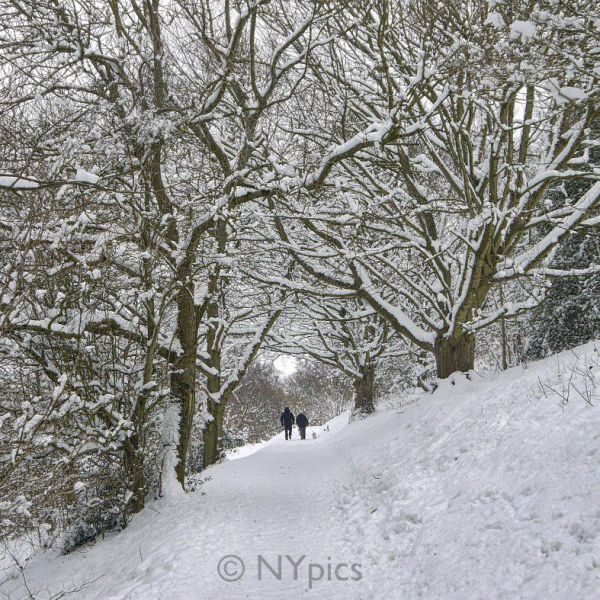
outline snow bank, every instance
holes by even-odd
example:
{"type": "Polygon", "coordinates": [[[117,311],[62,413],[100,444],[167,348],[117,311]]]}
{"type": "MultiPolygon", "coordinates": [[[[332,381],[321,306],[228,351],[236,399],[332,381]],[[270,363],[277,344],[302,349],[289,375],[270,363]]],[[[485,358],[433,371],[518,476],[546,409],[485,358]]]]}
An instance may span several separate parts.
{"type": "Polygon", "coordinates": [[[408,407],[395,418],[364,425],[364,436],[375,441],[351,463],[355,476],[342,501],[347,520],[345,529],[369,569],[365,583],[369,590],[368,598],[483,598],[560,599],[598,597],[600,574],[600,415],[598,408],[600,393],[593,384],[600,379],[600,359],[592,344],[534,364],[527,369],[515,368],[493,379],[470,382],[461,377],[445,382],[430,398],[408,407]]]}

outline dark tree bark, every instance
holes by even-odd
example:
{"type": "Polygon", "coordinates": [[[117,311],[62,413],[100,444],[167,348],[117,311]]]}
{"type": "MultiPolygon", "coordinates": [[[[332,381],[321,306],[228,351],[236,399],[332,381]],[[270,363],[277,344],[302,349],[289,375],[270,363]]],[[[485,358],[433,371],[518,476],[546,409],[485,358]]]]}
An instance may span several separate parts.
{"type": "Polygon", "coordinates": [[[474,369],[475,347],[475,337],[473,333],[463,333],[451,338],[438,338],[435,343],[434,352],[436,362],[437,378],[446,378],[456,371],[465,372],[474,369]]]}
{"type": "Polygon", "coordinates": [[[182,277],[182,282],[177,301],[177,337],[181,345],[181,352],[174,364],[171,379],[171,394],[178,404],[180,411],[179,433],[178,437],[176,474],[179,482],[184,486],[186,469],[186,458],[188,454],[195,404],[196,363],[197,349],[197,324],[193,296],[193,282],[189,273],[187,277],[182,277]]]}
{"type": "Polygon", "coordinates": [[[355,395],[354,410],[354,414],[361,414],[366,415],[375,411],[373,392],[374,388],[375,368],[374,364],[370,360],[363,365],[362,373],[362,377],[354,380],[355,395]]]}
{"type": "Polygon", "coordinates": [[[207,423],[204,429],[203,434],[204,447],[203,452],[203,467],[205,468],[215,463],[221,458],[222,450],[223,429],[225,408],[225,404],[220,402],[215,402],[209,399],[208,404],[208,410],[212,417],[211,421],[207,423]]]}
{"type": "Polygon", "coordinates": [[[142,510],[145,505],[145,499],[147,487],[144,470],[144,452],[143,441],[141,441],[136,433],[131,438],[124,448],[124,467],[128,481],[128,485],[133,495],[127,506],[129,513],[136,513],[142,510]]]}

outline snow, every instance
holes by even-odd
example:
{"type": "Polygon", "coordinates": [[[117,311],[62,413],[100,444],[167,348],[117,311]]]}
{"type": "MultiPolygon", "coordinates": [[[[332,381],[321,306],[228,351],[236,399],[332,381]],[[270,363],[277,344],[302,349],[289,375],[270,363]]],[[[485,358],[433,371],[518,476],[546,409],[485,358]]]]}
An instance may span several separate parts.
{"type": "Polygon", "coordinates": [[[178,463],[177,448],[177,434],[180,418],[180,406],[174,401],[170,401],[167,407],[165,416],[163,421],[162,442],[163,453],[162,464],[163,475],[162,480],[162,495],[167,498],[172,499],[183,498],[185,495],[176,478],[176,473],[175,469],[178,463]]]}
{"type": "Polygon", "coordinates": [[[11,176],[0,176],[0,187],[15,189],[35,189],[39,187],[39,185],[37,182],[27,179],[11,176]]]}
{"type": "MultiPolygon", "coordinates": [[[[233,599],[278,600],[282,598],[373,599],[546,599],[597,598],[600,580],[600,391],[590,387],[600,376],[600,358],[593,343],[489,378],[458,375],[441,382],[435,393],[412,396],[410,403],[398,399],[395,407],[349,424],[346,413],[322,427],[309,428],[307,440],[284,441],[281,434],[265,443],[236,451],[237,458],[207,469],[202,491],[151,503],[126,530],[63,557],[49,550],[35,557],[22,574],[37,599],[75,589],[77,599],[233,599]],[[217,564],[227,554],[244,559],[246,569],[240,580],[228,583],[217,576],[217,564]],[[282,556],[282,575],[279,581],[265,565],[258,580],[259,555],[274,569],[282,556]],[[361,576],[337,581],[335,568],[345,563],[338,574],[350,577],[354,565],[361,576]],[[589,405],[584,389],[593,390],[589,405]]],[[[29,597],[21,575],[0,584],[0,591],[13,599],[29,597]]],[[[229,573],[237,573],[233,557],[223,563],[229,573]]]]}
{"type": "Polygon", "coordinates": [[[86,487],[85,483],[79,481],[75,483],[73,487],[73,491],[76,493],[82,492],[85,488],[86,487]]]}
{"type": "Polygon", "coordinates": [[[526,42],[530,39],[535,37],[536,33],[536,24],[530,21],[525,21],[515,20],[510,26],[511,38],[520,38],[521,42],[526,42]]]}
{"type": "Polygon", "coordinates": [[[513,259],[513,266],[497,273],[495,277],[499,280],[506,276],[509,273],[522,273],[529,269],[533,264],[546,254],[572,229],[581,221],[589,209],[596,205],[600,199],[600,182],[597,182],[572,206],[573,212],[562,220],[562,222],[551,230],[543,237],[518,256],[513,259]]]}
{"type": "Polygon", "coordinates": [[[243,446],[229,450],[227,453],[227,460],[235,460],[248,457],[262,449],[270,443],[267,441],[260,442],[248,444],[243,446]]]}
{"type": "Polygon", "coordinates": [[[87,171],[79,166],[76,171],[75,181],[93,184],[96,184],[100,178],[96,175],[87,171]]]}
{"type": "Polygon", "coordinates": [[[585,101],[590,95],[584,90],[580,88],[572,86],[561,86],[556,78],[549,78],[543,82],[542,81],[541,87],[545,88],[552,96],[557,104],[559,106],[570,101],[585,101]]]}
{"type": "Polygon", "coordinates": [[[489,24],[494,27],[499,29],[505,26],[504,20],[500,13],[494,12],[490,12],[483,24],[489,24]]]}

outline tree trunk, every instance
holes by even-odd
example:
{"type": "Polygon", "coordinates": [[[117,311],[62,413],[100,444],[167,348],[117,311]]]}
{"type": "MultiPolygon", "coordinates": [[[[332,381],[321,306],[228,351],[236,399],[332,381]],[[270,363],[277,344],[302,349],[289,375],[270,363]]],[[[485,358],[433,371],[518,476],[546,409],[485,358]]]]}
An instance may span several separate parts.
{"type": "Polygon", "coordinates": [[[446,378],[456,371],[465,372],[474,369],[475,347],[475,336],[471,333],[463,333],[458,336],[449,339],[441,337],[436,340],[434,350],[438,378],[446,378]]]}
{"type": "Polygon", "coordinates": [[[144,462],[143,451],[139,446],[139,440],[133,436],[131,440],[125,444],[124,453],[124,465],[128,482],[128,486],[133,494],[128,505],[128,513],[138,513],[144,508],[146,491],[146,483],[144,471],[144,462]]]}
{"type": "Polygon", "coordinates": [[[130,512],[137,513],[144,508],[147,489],[144,466],[145,466],[147,404],[149,391],[146,387],[152,380],[157,340],[156,331],[153,320],[150,315],[148,329],[150,341],[145,359],[144,374],[144,388],[138,395],[132,415],[133,432],[124,445],[124,461],[129,487],[133,495],[130,501],[130,512]]]}
{"type": "Polygon", "coordinates": [[[375,411],[374,405],[373,392],[374,387],[375,367],[371,362],[367,362],[362,369],[362,377],[354,380],[355,395],[354,410],[355,415],[360,414],[367,415],[375,411]]]}
{"type": "MultiPolygon", "coordinates": [[[[500,319],[501,341],[501,354],[502,370],[507,370],[509,365],[507,331],[505,318],[504,314],[500,319]]],[[[503,289],[502,285],[499,286],[500,302],[501,306],[505,305],[504,304],[504,298],[503,289]]]]}
{"type": "Polygon", "coordinates": [[[184,487],[185,483],[186,465],[195,407],[196,360],[197,350],[197,327],[193,297],[193,283],[189,275],[182,282],[178,296],[177,337],[181,345],[181,352],[174,364],[171,376],[171,394],[179,409],[179,417],[177,441],[177,464],[175,468],[178,482],[184,487]]]}
{"type": "MultiPolygon", "coordinates": [[[[204,468],[216,463],[220,456],[223,431],[223,422],[226,399],[223,395],[221,372],[222,345],[223,339],[219,334],[222,320],[221,307],[219,303],[219,292],[222,292],[221,268],[218,263],[208,279],[208,295],[209,299],[206,308],[206,319],[208,326],[206,337],[206,351],[209,357],[207,363],[214,373],[206,376],[206,385],[208,393],[207,404],[207,409],[212,418],[204,427],[203,436],[204,445],[203,450],[203,464],[204,468]],[[216,403],[215,398],[220,400],[216,403]]],[[[221,255],[225,253],[227,241],[227,227],[224,219],[219,219],[216,224],[214,233],[218,251],[221,255]]]]}
{"type": "Polygon", "coordinates": [[[176,471],[177,479],[182,486],[185,486],[186,463],[186,458],[188,453],[195,403],[194,378],[190,376],[188,369],[183,369],[179,372],[175,373],[171,376],[171,392],[179,409],[178,437],[177,446],[177,460],[176,471]]]}
{"type": "Polygon", "coordinates": [[[212,420],[206,424],[203,433],[204,448],[203,449],[203,467],[205,468],[215,463],[221,458],[222,448],[223,430],[225,407],[224,402],[215,402],[209,399],[208,402],[208,410],[212,417],[212,420]]]}

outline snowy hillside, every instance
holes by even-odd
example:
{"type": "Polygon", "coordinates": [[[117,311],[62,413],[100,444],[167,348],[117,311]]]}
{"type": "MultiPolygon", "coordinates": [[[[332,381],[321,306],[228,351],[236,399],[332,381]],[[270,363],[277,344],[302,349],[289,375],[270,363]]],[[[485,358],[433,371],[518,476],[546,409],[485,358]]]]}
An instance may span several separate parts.
{"type": "Polygon", "coordinates": [[[600,596],[600,398],[592,383],[600,378],[600,358],[592,343],[523,368],[519,366],[491,379],[445,381],[433,395],[420,395],[414,402],[349,425],[345,414],[330,423],[328,431],[315,427],[316,439],[284,441],[279,435],[254,453],[208,469],[209,480],[202,488],[206,495],[194,492],[179,500],[152,504],[124,531],[63,557],[48,552],[33,559],[22,572],[4,573],[0,592],[10,598],[49,598],[73,590],[73,598],[235,600],[278,600],[282,598],[353,599],[592,599],[600,596]],[[246,568],[238,581],[226,582],[216,573],[219,564],[225,577],[236,579],[241,572],[235,558],[220,560],[228,554],[243,559],[246,568]]]}

